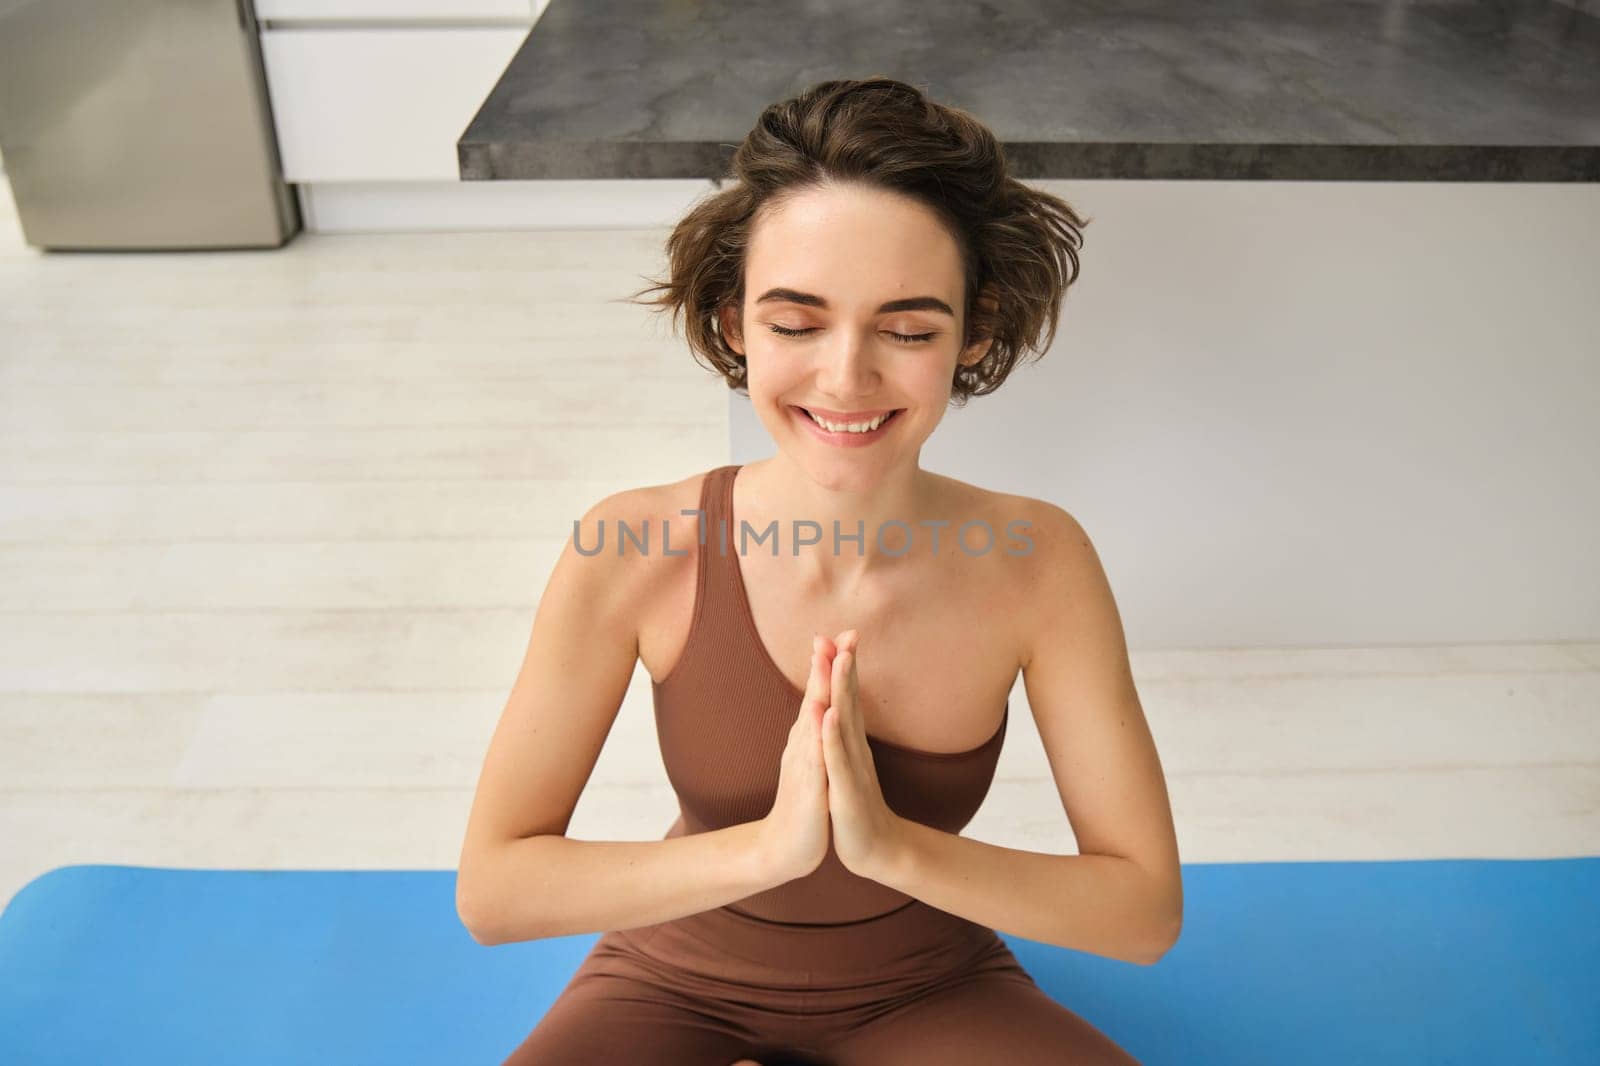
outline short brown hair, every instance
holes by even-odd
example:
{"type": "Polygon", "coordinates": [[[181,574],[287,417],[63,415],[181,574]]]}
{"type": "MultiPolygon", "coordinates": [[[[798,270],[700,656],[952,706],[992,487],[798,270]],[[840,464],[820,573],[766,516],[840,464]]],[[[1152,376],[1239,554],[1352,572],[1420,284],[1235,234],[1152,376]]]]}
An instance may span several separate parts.
{"type": "Polygon", "coordinates": [[[968,112],[931,101],[920,88],[886,77],[823,81],[794,97],[768,106],[731,157],[732,185],[699,201],[678,223],[666,241],[669,276],[634,294],[633,300],[686,317],[688,343],[697,361],[722,374],[731,389],[746,390],[746,360],[723,337],[720,308],[743,306],[745,254],[753,224],[762,212],[797,192],[841,181],[862,184],[912,197],[932,210],[957,241],[965,273],[963,351],[976,340],[993,336],[987,354],[973,365],[957,367],[952,385],[952,404],[996,390],[1029,349],[1042,354],[1054,340],[1062,298],[1078,276],[1084,219],[1064,200],[1008,177],[1001,147],[991,131],[968,112]],[[635,298],[651,291],[660,294],[646,302],[635,298]],[[997,307],[979,302],[979,293],[992,298],[997,307]]]}

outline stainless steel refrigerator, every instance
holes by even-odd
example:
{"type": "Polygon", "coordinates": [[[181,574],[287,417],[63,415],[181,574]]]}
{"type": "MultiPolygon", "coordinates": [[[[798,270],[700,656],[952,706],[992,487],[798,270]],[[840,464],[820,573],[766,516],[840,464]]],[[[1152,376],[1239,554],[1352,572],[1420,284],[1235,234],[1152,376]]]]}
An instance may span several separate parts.
{"type": "Polygon", "coordinates": [[[282,181],[252,0],[0,0],[0,150],[25,239],[38,248],[97,250],[279,247],[301,229],[294,189],[282,181]]]}

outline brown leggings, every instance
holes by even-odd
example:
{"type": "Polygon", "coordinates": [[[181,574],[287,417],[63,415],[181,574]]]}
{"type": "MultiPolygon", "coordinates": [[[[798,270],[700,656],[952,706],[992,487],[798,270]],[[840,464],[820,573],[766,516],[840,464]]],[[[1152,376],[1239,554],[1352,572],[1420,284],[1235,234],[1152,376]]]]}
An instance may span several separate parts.
{"type": "Polygon", "coordinates": [[[745,1057],[770,1066],[962,1066],[974,1063],[1138,1065],[1136,1060],[1097,1028],[1041,991],[994,931],[914,900],[885,916],[840,925],[814,926],[764,921],[725,907],[650,926],[606,932],[598,940],[544,1017],[505,1061],[505,1066],[589,1066],[614,1063],[635,1066],[728,1066],[745,1057]]]}

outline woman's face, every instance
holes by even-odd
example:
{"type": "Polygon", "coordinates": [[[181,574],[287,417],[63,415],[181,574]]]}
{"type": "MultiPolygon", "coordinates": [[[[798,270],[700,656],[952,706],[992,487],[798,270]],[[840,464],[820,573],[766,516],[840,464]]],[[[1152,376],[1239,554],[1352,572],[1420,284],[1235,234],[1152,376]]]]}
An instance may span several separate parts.
{"type": "Polygon", "coordinates": [[[988,350],[985,340],[962,352],[963,271],[955,241],[928,210],[909,198],[857,186],[838,186],[799,194],[759,219],[746,250],[743,330],[731,307],[723,311],[723,331],[733,349],[745,354],[751,403],[781,451],[825,483],[836,484],[841,473],[861,484],[900,464],[914,466],[921,447],[947,411],[957,362],[974,363],[988,350]],[[870,433],[842,432],[818,425],[808,410],[835,424],[868,425],[881,412],[895,412],[870,433]]]}

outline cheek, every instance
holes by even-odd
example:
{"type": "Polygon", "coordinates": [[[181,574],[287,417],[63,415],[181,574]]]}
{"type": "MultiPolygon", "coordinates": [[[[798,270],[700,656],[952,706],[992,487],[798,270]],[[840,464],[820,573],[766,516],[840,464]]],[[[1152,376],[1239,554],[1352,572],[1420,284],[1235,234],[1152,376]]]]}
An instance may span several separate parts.
{"type": "Polygon", "coordinates": [[[903,376],[899,380],[900,389],[908,395],[919,397],[931,403],[943,402],[951,391],[956,362],[948,359],[929,358],[926,362],[908,365],[903,376]]]}
{"type": "Polygon", "coordinates": [[[764,395],[779,393],[791,386],[794,375],[791,362],[773,358],[758,348],[748,355],[746,361],[746,377],[752,400],[758,400],[764,395]]]}
{"type": "Polygon", "coordinates": [[[758,411],[775,410],[779,415],[783,415],[784,398],[802,390],[803,376],[791,366],[786,366],[782,360],[764,359],[758,352],[754,359],[747,359],[746,387],[752,404],[758,411]]]}

